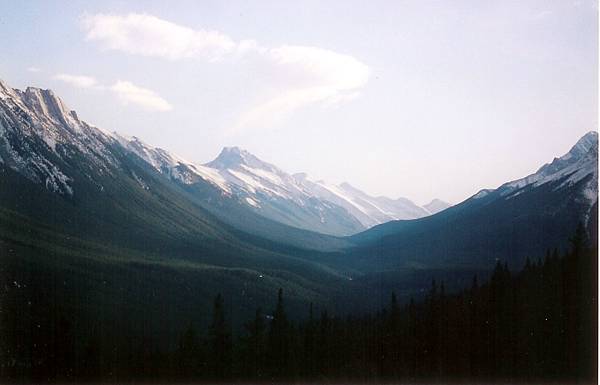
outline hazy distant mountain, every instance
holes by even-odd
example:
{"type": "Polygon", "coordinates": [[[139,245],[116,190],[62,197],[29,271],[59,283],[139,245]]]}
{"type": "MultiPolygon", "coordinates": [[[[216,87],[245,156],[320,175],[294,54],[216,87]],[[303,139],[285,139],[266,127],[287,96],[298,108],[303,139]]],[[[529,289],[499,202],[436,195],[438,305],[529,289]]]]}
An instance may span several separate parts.
{"type": "Polygon", "coordinates": [[[345,209],[334,202],[320,199],[298,183],[294,177],[275,166],[259,159],[251,153],[237,147],[225,147],[216,159],[204,165],[209,168],[217,171],[243,203],[265,217],[300,228],[336,235],[350,235],[366,228],[345,209]]]}
{"type": "Polygon", "coordinates": [[[353,223],[339,210],[339,206],[344,209],[365,228],[396,219],[411,219],[418,218],[431,214],[427,209],[418,206],[406,198],[392,199],[385,197],[372,197],[347,183],[336,186],[322,181],[311,181],[305,173],[291,175],[274,166],[259,159],[247,151],[236,147],[226,147],[215,160],[203,166],[218,170],[222,178],[241,189],[246,203],[265,216],[299,227],[336,234],[335,228],[349,228],[348,234],[356,231],[346,223],[353,223]],[[318,223],[310,219],[315,213],[318,223]],[[303,218],[302,222],[298,222],[297,218],[303,218]]]}
{"type": "Polygon", "coordinates": [[[402,219],[413,219],[422,217],[432,214],[425,208],[417,205],[411,201],[405,198],[392,199],[385,197],[373,197],[354,187],[348,183],[343,183],[339,185],[329,184],[323,181],[311,181],[306,174],[296,174],[295,177],[299,184],[312,194],[320,198],[337,204],[349,211],[355,217],[367,228],[393,220],[402,219]]]}
{"type": "Polygon", "coordinates": [[[123,146],[134,152],[160,172],[186,185],[192,185],[200,179],[210,183],[221,190],[223,195],[234,199],[240,204],[267,218],[298,228],[334,235],[351,235],[374,225],[397,219],[411,219],[423,217],[440,210],[445,204],[440,200],[435,212],[418,206],[406,198],[392,199],[384,197],[372,197],[347,183],[337,186],[321,181],[314,182],[303,173],[291,175],[273,165],[238,147],[225,147],[216,159],[203,165],[196,164],[184,160],[164,150],[145,144],[138,137],[128,138],[117,135],[123,146]]]}
{"type": "Polygon", "coordinates": [[[452,205],[439,199],[433,199],[432,201],[427,204],[423,206],[429,213],[434,214],[435,214],[444,210],[452,206],[452,205]]]}

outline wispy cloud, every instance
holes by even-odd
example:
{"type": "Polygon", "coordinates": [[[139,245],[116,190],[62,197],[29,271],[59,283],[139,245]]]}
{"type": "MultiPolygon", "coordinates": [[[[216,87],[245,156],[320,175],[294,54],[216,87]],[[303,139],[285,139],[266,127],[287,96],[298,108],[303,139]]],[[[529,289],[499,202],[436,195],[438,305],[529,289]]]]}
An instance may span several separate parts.
{"type": "Polygon", "coordinates": [[[61,73],[53,76],[53,79],[59,80],[78,88],[92,89],[100,91],[106,91],[114,94],[123,105],[135,105],[147,110],[156,111],[169,111],[173,109],[172,105],[154,91],[136,85],[131,82],[120,80],[109,86],[104,85],[99,83],[94,77],[82,75],[76,75],[61,73]]]}
{"type": "Polygon", "coordinates": [[[323,103],[327,105],[333,105],[356,98],[359,90],[367,84],[370,73],[368,66],[351,56],[315,47],[289,45],[263,51],[263,55],[267,56],[270,61],[284,70],[286,78],[282,86],[271,95],[268,99],[257,104],[242,115],[232,130],[237,131],[247,127],[255,127],[267,120],[269,124],[275,124],[290,113],[306,105],[317,103],[323,103]]]}
{"type": "Polygon", "coordinates": [[[167,101],[151,90],[137,86],[130,82],[126,81],[118,81],[110,87],[110,90],[116,94],[121,102],[126,105],[133,104],[149,110],[160,111],[169,111],[173,108],[167,101]]]}
{"type": "Polygon", "coordinates": [[[75,87],[82,88],[89,88],[97,86],[99,84],[95,78],[89,76],[60,73],[61,74],[56,74],[53,78],[64,82],[75,87]]]}
{"type": "Polygon", "coordinates": [[[213,61],[228,59],[233,60],[245,59],[260,60],[261,64],[269,67],[269,71],[276,74],[269,79],[276,84],[264,84],[268,92],[262,92],[263,97],[241,115],[233,127],[233,131],[272,125],[299,108],[313,104],[333,105],[355,98],[368,81],[370,73],[369,67],[354,57],[318,47],[307,46],[285,45],[277,47],[265,47],[253,39],[235,40],[220,32],[186,27],[147,14],[131,14],[123,15],[96,14],[82,16],[81,23],[86,40],[98,43],[102,49],[119,51],[130,54],[163,58],[168,60],[199,59],[213,61]]]}
{"type": "Polygon", "coordinates": [[[98,42],[105,49],[122,51],[131,54],[166,58],[172,60],[195,57],[204,57],[210,60],[215,60],[232,51],[237,46],[229,37],[216,31],[196,30],[178,25],[147,14],[130,14],[123,16],[103,14],[83,15],[81,21],[83,27],[86,32],[86,39],[98,42]]]}
{"type": "Polygon", "coordinates": [[[36,73],[41,72],[41,69],[37,67],[33,66],[29,67],[27,69],[28,72],[36,73]]]}

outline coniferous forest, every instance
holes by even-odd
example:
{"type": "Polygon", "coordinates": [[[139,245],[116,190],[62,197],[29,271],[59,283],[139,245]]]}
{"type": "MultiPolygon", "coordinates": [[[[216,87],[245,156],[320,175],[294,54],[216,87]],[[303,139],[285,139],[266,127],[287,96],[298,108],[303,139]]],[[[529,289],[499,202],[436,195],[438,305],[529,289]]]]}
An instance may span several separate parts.
{"type": "MultiPolygon", "coordinates": [[[[53,313],[52,329],[37,329],[36,315],[31,315],[29,335],[2,335],[10,348],[2,351],[2,378],[12,381],[67,382],[126,380],[200,382],[241,381],[258,382],[276,381],[345,382],[407,382],[466,381],[479,382],[596,381],[597,343],[597,249],[586,246],[583,229],[579,229],[571,239],[571,250],[561,255],[555,250],[539,260],[528,260],[521,271],[513,272],[503,261],[498,261],[489,279],[484,282],[474,276],[471,286],[457,293],[447,293],[443,282],[432,281],[429,291],[421,300],[399,303],[395,294],[390,292],[389,305],[375,314],[341,318],[322,309],[318,312],[310,305],[305,320],[297,322],[286,315],[285,292],[273,293],[273,309],[257,309],[254,318],[247,321],[242,330],[234,332],[227,318],[226,299],[220,294],[215,295],[211,323],[206,331],[191,322],[169,351],[161,350],[150,341],[134,347],[125,359],[118,352],[119,346],[105,346],[102,336],[92,331],[85,331],[86,338],[76,338],[75,321],[67,314],[53,313]]],[[[47,321],[48,317],[40,312],[37,316],[47,321]]]]}

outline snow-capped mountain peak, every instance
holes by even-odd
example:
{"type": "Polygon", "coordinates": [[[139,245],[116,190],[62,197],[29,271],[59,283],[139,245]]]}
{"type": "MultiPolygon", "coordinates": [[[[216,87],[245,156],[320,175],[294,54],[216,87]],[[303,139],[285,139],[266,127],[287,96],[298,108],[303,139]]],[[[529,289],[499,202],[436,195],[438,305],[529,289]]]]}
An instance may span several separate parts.
{"type": "Polygon", "coordinates": [[[7,84],[1,79],[0,80],[0,99],[5,99],[10,97],[15,98],[17,97],[16,91],[7,84]]]}
{"type": "Polygon", "coordinates": [[[598,181],[598,132],[592,131],[583,136],[565,155],[554,159],[551,163],[546,164],[540,168],[533,174],[521,179],[506,183],[499,188],[500,193],[508,199],[518,195],[528,188],[538,187],[547,183],[562,181],[553,189],[559,189],[573,185],[587,178],[585,184],[582,188],[582,196],[593,204],[597,201],[598,181]]]}
{"type": "MultiPolygon", "coordinates": [[[[262,160],[251,153],[238,147],[225,147],[216,159],[203,166],[217,170],[221,176],[240,191],[244,197],[252,199],[250,205],[256,208],[268,206],[268,201],[278,200],[280,207],[283,200],[294,206],[299,206],[304,210],[308,208],[314,208],[315,202],[321,202],[327,211],[327,205],[334,205],[346,210],[348,214],[355,218],[364,228],[395,219],[412,219],[429,215],[433,212],[417,205],[405,198],[392,199],[385,197],[372,197],[347,182],[336,185],[331,184],[321,180],[314,181],[305,173],[298,173],[291,175],[273,165],[262,160]]],[[[328,220],[322,219],[323,224],[328,220]]]]}
{"type": "Polygon", "coordinates": [[[588,153],[594,146],[598,146],[598,132],[594,131],[590,131],[577,141],[577,143],[571,148],[569,152],[560,158],[564,160],[571,158],[580,158],[588,153]]]}
{"type": "Polygon", "coordinates": [[[247,158],[249,158],[251,154],[246,151],[234,146],[235,147],[224,147],[218,157],[212,161],[207,165],[213,168],[222,169],[236,167],[247,162],[247,158]]]}
{"type": "Polygon", "coordinates": [[[564,155],[554,159],[551,163],[543,165],[534,175],[541,177],[547,177],[571,165],[576,163],[586,156],[589,152],[598,146],[598,132],[592,131],[586,134],[576,142],[576,144],[564,155]]]}
{"type": "Polygon", "coordinates": [[[308,178],[308,174],[304,172],[302,172],[298,173],[292,174],[292,176],[296,182],[301,183],[308,178]]]}
{"type": "Polygon", "coordinates": [[[24,99],[38,114],[51,117],[55,119],[61,120],[70,115],[70,111],[65,104],[52,90],[33,87],[27,87],[24,93],[24,99]]]}
{"type": "Polygon", "coordinates": [[[243,166],[265,170],[276,173],[281,172],[275,166],[261,160],[251,153],[237,146],[231,147],[224,147],[219,155],[212,161],[204,165],[218,170],[235,169],[241,169],[243,166]]]}
{"type": "Polygon", "coordinates": [[[29,86],[26,90],[13,89],[4,82],[0,82],[0,162],[25,176],[32,181],[44,183],[49,190],[70,195],[74,194],[73,185],[74,176],[67,169],[67,164],[72,164],[77,157],[81,163],[78,168],[85,178],[91,178],[90,173],[106,174],[116,161],[108,146],[115,141],[110,135],[80,120],[53,91],[29,86]]]}

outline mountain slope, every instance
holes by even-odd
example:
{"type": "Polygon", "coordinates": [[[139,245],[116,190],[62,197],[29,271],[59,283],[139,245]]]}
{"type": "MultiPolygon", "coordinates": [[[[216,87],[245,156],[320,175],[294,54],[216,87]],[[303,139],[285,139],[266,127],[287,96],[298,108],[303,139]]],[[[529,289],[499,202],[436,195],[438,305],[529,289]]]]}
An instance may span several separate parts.
{"type": "Polygon", "coordinates": [[[231,226],[245,233],[250,234],[278,243],[308,249],[333,251],[348,246],[348,242],[341,239],[291,226],[259,214],[254,206],[247,203],[253,201],[248,196],[248,192],[225,179],[216,169],[192,163],[174,155],[162,149],[153,147],[143,142],[138,137],[127,138],[117,134],[113,134],[124,148],[145,162],[155,171],[173,183],[173,187],[185,193],[187,199],[199,205],[216,217],[231,226]]]}
{"type": "MultiPolygon", "coordinates": [[[[292,177],[272,165],[262,161],[251,154],[236,147],[225,148],[216,159],[205,165],[195,164],[182,159],[162,149],[150,146],[135,137],[128,138],[115,134],[121,144],[144,160],[157,171],[195,194],[200,201],[206,203],[205,208],[210,210],[218,205],[221,209],[213,213],[239,228],[238,216],[251,216],[255,221],[266,223],[263,219],[250,215],[248,210],[267,219],[300,229],[306,229],[327,234],[353,234],[365,228],[343,208],[312,196],[295,183],[292,177]],[[235,212],[231,218],[227,212],[235,212]],[[214,188],[206,188],[206,183],[214,188]],[[223,213],[224,205],[228,209],[223,213]]],[[[265,224],[268,230],[257,235],[270,237],[272,233],[272,226],[265,224]]],[[[241,227],[245,231],[255,231],[255,228],[241,227]]],[[[295,235],[299,231],[291,230],[295,235]]]]}
{"type": "MultiPolygon", "coordinates": [[[[322,253],[245,233],[220,219],[191,196],[192,192],[177,184],[156,169],[155,165],[123,146],[120,138],[80,121],[52,91],[29,88],[25,91],[14,90],[2,83],[0,91],[0,278],[5,282],[17,282],[35,286],[39,271],[46,279],[71,285],[69,290],[61,291],[65,305],[81,300],[80,293],[106,293],[105,297],[81,305],[91,320],[97,315],[117,319],[120,314],[112,307],[117,302],[131,307],[128,319],[143,318],[147,309],[169,309],[166,315],[176,321],[178,330],[194,315],[190,303],[210,309],[211,298],[217,293],[248,293],[252,298],[237,297],[239,314],[250,315],[257,306],[267,306],[280,286],[290,292],[290,302],[297,306],[313,301],[327,301],[346,284],[345,272],[319,262],[322,253]],[[171,289],[160,290],[150,282],[160,281],[165,288],[189,287],[184,291],[176,293],[171,289]],[[138,282],[136,288],[130,288],[129,280],[138,282]],[[143,297],[147,307],[136,305],[143,297]],[[253,289],[245,289],[252,282],[253,289]]],[[[341,243],[346,241],[288,228],[275,222],[263,223],[264,232],[270,231],[309,247],[314,236],[315,249],[331,240],[341,243]]],[[[221,188],[198,176],[194,187],[221,193],[221,188]]],[[[189,170],[175,167],[184,181],[189,170]]]]}
{"type": "Polygon", "coordinates": [[[590,236],[595,237],[592,229],[597,220],[598,176],[598,136],[596,132],[590,132],[580,139],[567,154],[540,168],[536,173],[515,181],[506,183],[495,190],[483,190],[467,200],[436,215],[411,221],[397,221],[378,226],[351,237],[356,246],[348,260],[355,268],[380,271],[409,266],[419,267],[426,266],[490,266],[497,258],[507,260],[513,267],[520,267],[528,256],[536,259],[548,248],[566,248],[570,237],[579,222],[587,226],[590,236]]]}
{"type": "Polygon", "coordinates": [[[0,164],[5,178],[23,177],[35,184],[42,185],[46,191],[62,196],[56,205],[73,204],[51,214],[48,207],[39,207],[34,194],[28,204],[11,186],[12,182],[4,183],[6,197],[1,203],[6,206],[13,204],[34,217],[43,220],[56,218],[56,224],[68,231],[85,229],[94,236],[105,232],[107,222],[116,229],[125,226],[135,233],[157,234],[157,244],[168,234],[184,226],[173,223],[197,215],[209,224],[195,223],[190,238],[220,232],[239,235],[239,231],[231,227],[234,218],[247,218],[246,222],[261,223],[253,228],[253,235],[269,235],[268,239],[280,243],[289,243],[313,249],[337,249],[346,242],[334,238],[313,234],[259,218],[243,208],[237,208],[226,225],[214,215],[228,205],[233,206],[226,184],[219,184],[219,174],[210,169],[186,162],[160,149],[150,149],[137,139],[129,141],[120,136],[105,132],[82,121],[51,91],[31,87],[24,91],[13,89],[1,82],[0,87],[0,164]],[[194,201],[180,189],[174,189],[172,178],[187,186],[193,185],[196,191],[207,191],[209,196],[206,202],[194,201]],[[156,210],[169,226],[163,229],[157,229],[154,222],[147,223],[145,214],[154,204],[158,205],[156,210]],[[81,225],[66,229],[66,225],[74,220],[70,216],[82,220],[81,225]],[[175,210],[172,206],[176,202],[186,207],[175,210]],[[178,219],[172,214],[184,211],[178,219]],[[127,220],[115,219],[126,214],[127,220]],[[90,209],[89,216],[80,214],[90,209]]]}

